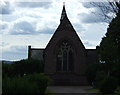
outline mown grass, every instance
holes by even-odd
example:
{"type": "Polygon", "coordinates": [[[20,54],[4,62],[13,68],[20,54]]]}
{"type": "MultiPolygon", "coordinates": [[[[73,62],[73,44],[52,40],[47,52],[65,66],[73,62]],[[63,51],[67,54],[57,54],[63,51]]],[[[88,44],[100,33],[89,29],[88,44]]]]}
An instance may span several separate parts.
{"type": "Polygon", "coordinates": [[[45,92],[45,95],[53,95],[53,91],[47,89],[45,92]]]}
{"type": "Polygon", "coordinates": [[[91,89],[87,89],[86,91],[93,92],[93,91],[98,92],[100,90],[92,88],[91,89]]]}
{"type": "Polygon", "coordinates": [[[98,92],[94,94],[91,95],[120,95],[120,87],[118,87],[118,90],[113,94],[104,94],[100,93],[98,89],[90,88],[92,89],[86,89],[86,91],[91,92],[98,92]]]}

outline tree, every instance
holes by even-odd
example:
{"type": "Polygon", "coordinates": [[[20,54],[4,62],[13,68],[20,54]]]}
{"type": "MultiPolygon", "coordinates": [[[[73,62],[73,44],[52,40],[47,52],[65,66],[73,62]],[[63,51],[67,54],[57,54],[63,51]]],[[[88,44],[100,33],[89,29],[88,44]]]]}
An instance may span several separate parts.
{"type": "Polygon", "coordinates": [[[13,67],[10,65],[12,64],[4,63],[2,65],[2,75],[3,79],[5,77],[12,77],[13,75],[13,67]]]}
{"type": "Polygon", "coordinates": [[[113,19],[117,14],[120,9],[120,0],[111,0],[113,1],[109,0],[105,0],[108,2],[90,2],[91,5],[98,8],[100,11],[100,12],[96,14],[102,17],[104,17],[104,21],[108,22],[112,21],[110,20],[113,19]]]}
{"type": "Polygon", "coordinates": [[[109,29],[108,27],[107,32],[105,36],[102,40],[100,44],[99,53],[99,57],[101,61],[105,61],[105,64],[107,64],[108,74],[108,75],[112,73],[113,70],[117,68],[117,64],[118,66],[120,63],[120,52],[119,54],[120,48],[120,9],[119,12],[115,15],[117,15],[116,18],[113,19],[109,25],[109,29]]]}
{"type": "Polygon", "coordinates": [[[24,76],[24,74],[32,74],[36,72],[37,73],[43,73],[44,71],[44,65],[43,61],[32,59],[28,59],[30,60],[23,60],[17,61],[11,64],[4,63],[2,66],[2,69],[3,73],[2,71],[3,77],[7,76],[8,77],[20,76],[24,76]]]}

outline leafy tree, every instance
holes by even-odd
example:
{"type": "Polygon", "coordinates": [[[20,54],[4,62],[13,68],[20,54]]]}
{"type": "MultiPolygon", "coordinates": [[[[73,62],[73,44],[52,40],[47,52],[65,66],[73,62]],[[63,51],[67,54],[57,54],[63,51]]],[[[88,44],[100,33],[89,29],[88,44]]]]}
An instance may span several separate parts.
{"type": "Polygon", "coordinates": [[[2,75],[3,79],[5,77],[12,77],[14,75],[13,72],[13,67],[10,65],[12,64],[4,63],[2,65],[2,75]]]}
{"type": "Polygon", "coordinates": [[[37,73],[43,73],[44,69],[44,65],[42,61],[33,59],[28,59],[30,60],[26,59],[28,60],[23,60],[15,62],[13,65],[13,67],[15,75],[23,76],[25,74],[32,74],[36,72],[37,73]]]}
{"type": "Polygon", "coordinates": [[[102,40],[100,44],[99,51],[99,57],[100,61],[104,61],[107,66],[108,75],[112,74],[112,73],[115,69],[118,73],[119,70],[117,68],[119,67],[117,67],[120,63],[120,52],[119,54],[120,48],[120,10],[117,14],[116,18],[113,19],[110,24],[107,30],[107,32],[105,36],[102,40]]]}
{"type": "Polygon", "coordinates": [[[101,81],[100,88],[99,86],[100,92],[102,92],[104,94],[110,94],[114,93],[117,88],[117,82],[116,78],[110,76],[105,78],[103,78],[105,79],[101,81]]]}
{"type": "Polygon", "coordinates": [[[97,70],[95,79],[96,83],[96,86],[99,87],[102,80],[103,81],[106,77],[107,76],[106,73],[103,71],[98,71],[97,70]]]}
{"type": "MultiPolygon", "coordinates": [[[[88,81],[91,86],[92,84],[92,82],[96,82],[96,77],[99,78],[101,78],[101,75],[99,75],[100,73],[98,72],[102,72],[102,75],[104,73],[105,74],[106,73],[105,68],[106,70],[106,64],[101,64],[98,63],[89,65],[88,66],[86,70],[86,76],[88,81]]],[[[98,80],[97,79],[97,81],[98,81],[98,80]]]]}
{"type": "Polygon", "coordinates": [[[18,76],[24,76],[26,74],[32,74],[36,72],[37,73],[43,73],[44,69],[44,65],[43,61],[32,59],[27,60],[29,59],[25,60],[21,60],[11,64],[4,63],[2,66],[2,72],[3,78],[5,76],[9,77],[18,76]]]}
{"type": "Polygon", "coordinates": [[[96,73],[98,70],[99,65],[98,67],[98,65],[100,64],[94,64],[90,65],[87,67],[86,72],[87,79],[90,85],[92,85],[92,81],[93,83],[95,81],[96,73]]]}

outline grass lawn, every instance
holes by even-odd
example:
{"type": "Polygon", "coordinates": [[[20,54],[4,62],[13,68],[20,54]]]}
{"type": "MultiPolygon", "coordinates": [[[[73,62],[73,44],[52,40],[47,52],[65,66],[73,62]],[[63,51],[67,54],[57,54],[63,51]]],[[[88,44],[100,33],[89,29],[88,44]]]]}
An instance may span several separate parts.
{"type": "Polygon", "coordinates": [[[53,92],[50,90],[46,90],[45,93],[45,95],[53,95],[53,92]]]}
{"type": "MultiPolygon", "coordinates": [[[[117,93],[114,94],[102,94],[102,93],[100,93],[98,89],[91,88],[91,89],[86,89],[86,91],[88,91],[88,92],[99,92],[95,94],[92,94],[92,95],[120,95],[120,91],[117,92],[117,93]]],[[[120,87],[119,87],[120,88],[120,87]]],[[[119,89],[120,90],[120,89],[119,89]]]]}
{"type": "Polygon", "coordinates": [[[95,92],[100,90],[92,88],[91,89],[87,89],[86,91],[92,92],[96,91],[95,92]]]}

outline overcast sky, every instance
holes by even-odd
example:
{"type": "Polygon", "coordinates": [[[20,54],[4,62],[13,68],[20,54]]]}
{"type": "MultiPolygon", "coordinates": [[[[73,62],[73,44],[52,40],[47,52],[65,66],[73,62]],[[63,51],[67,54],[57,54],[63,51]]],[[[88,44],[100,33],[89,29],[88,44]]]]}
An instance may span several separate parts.
{"type": "MultiPolygon", "coordinates": [[[[34,48],[45,48],[50,39],[60,23],[60,19],[63,6],[63,0],[52,0],[48,2],[30,2],[26,1],[18,2],[13,1],[9,2],[4,2],[0,1],[0,27],[0,42],[0,49],[1,49],[0,53],[1,55],[2,53],[0,61],[1,59],[8,60],[17,60],[26,59],[28,56],[28,45],[30,45],[34,48]]],[[[67,14],[68,17],[73,26],[81,40],[85,46],[86,49],[95,49],[97,45],[99,45],[102,38],[105,35],[108,25],[106,22],[104,22],[103,18],[98,15],[94,14],[100,12],[99,8],[91,6],[88,2],[80,2],[80,0],[64,0],[67,14]]]]}

